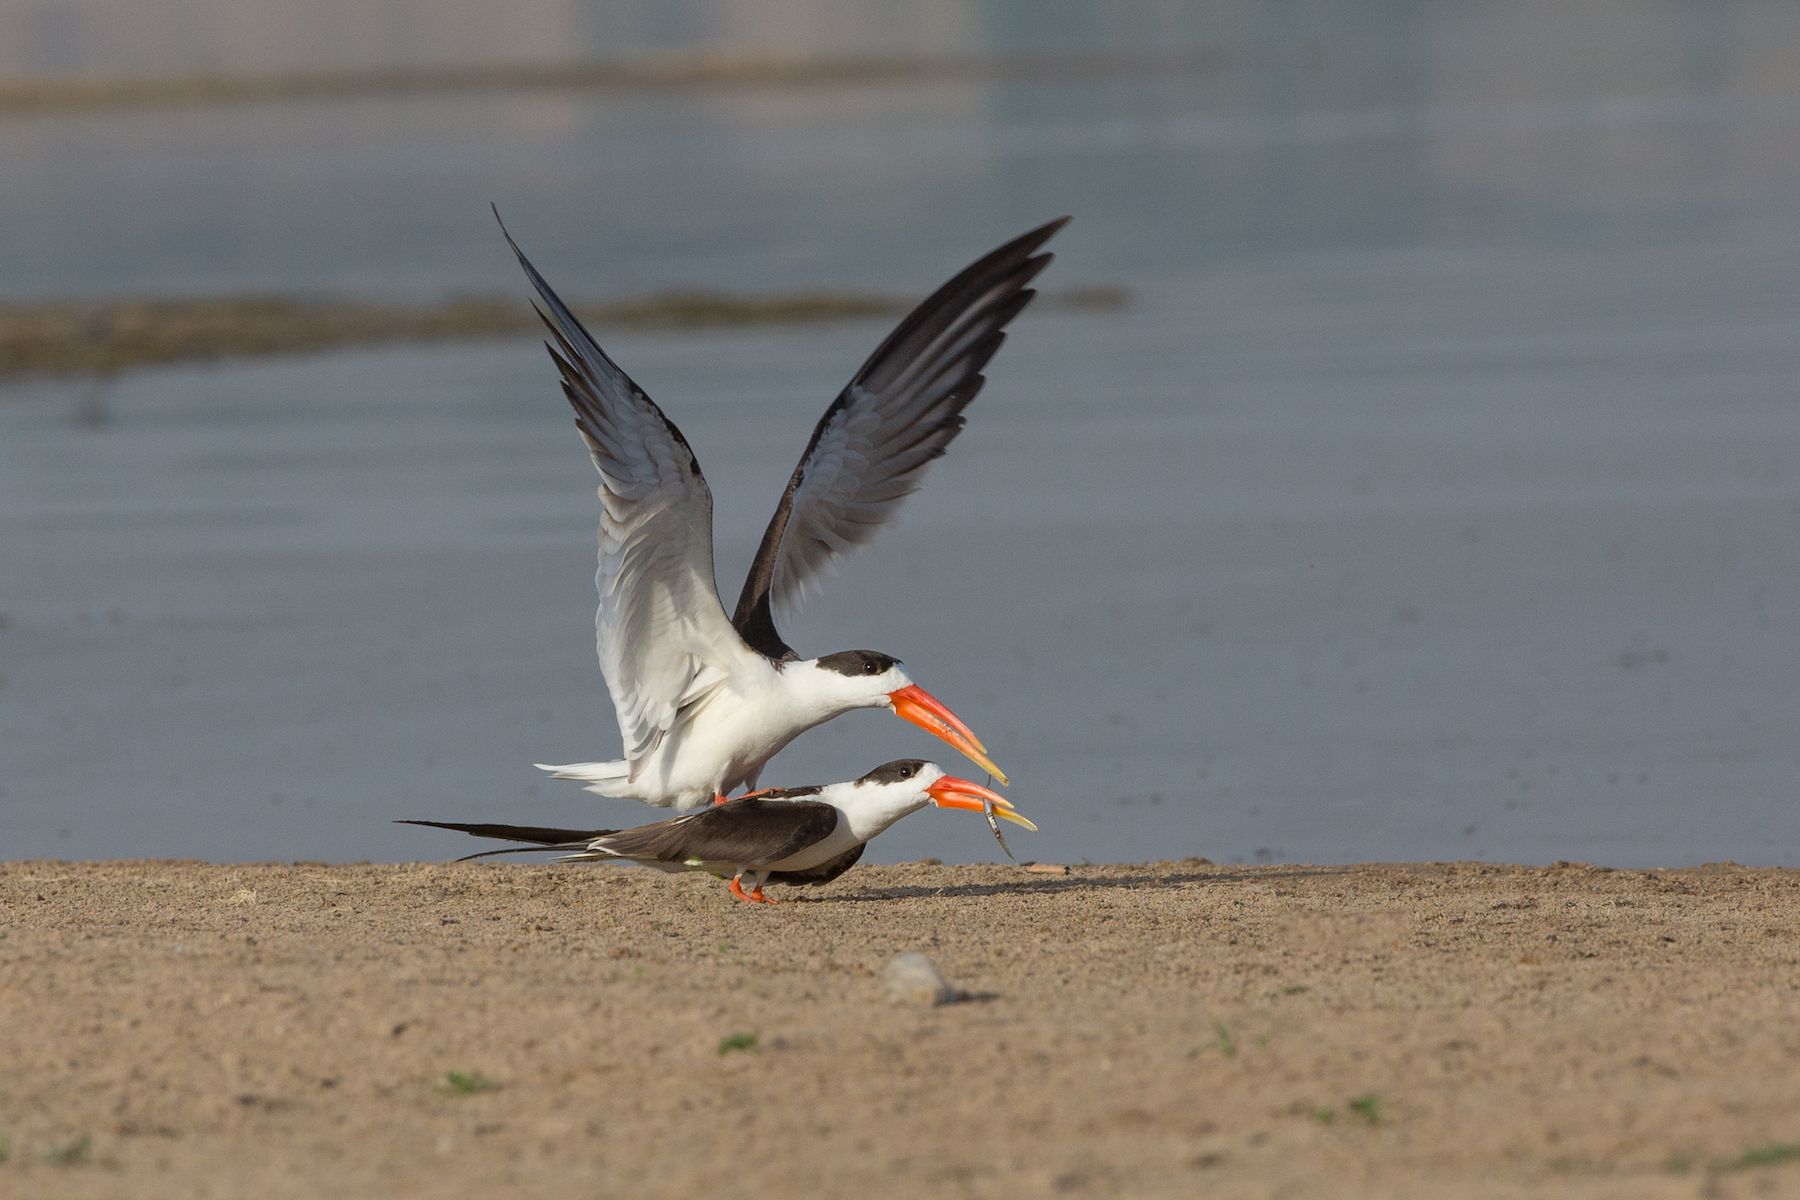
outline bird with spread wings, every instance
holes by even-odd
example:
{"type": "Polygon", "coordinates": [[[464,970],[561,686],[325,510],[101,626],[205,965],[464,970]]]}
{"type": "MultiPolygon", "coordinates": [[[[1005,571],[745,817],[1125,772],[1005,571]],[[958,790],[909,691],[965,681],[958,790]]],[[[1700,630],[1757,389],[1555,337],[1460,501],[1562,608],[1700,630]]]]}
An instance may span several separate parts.
{"type": "Polygon", "coordinates": [[[1025,233],[967,267],[910,312],[861,367],[819,420],[766,529],[731,618],[720,603],[714,575],[711,492],[692,449],[676,425],[606,353],[506,232],[507,240],[537,293],[552,360],[600,480],[597,654],[618,715],[623,759],[541,767],[559,777],[583,781],[592,792],[681,809],[721,801],[736,788],[754,788],[765,764],[800,733],[855,708],[884,708],[938,736],[1005,783],[979,739],[948,707],[915,684],[893,655],[864,649],[803,659],[777,631],[773,610],[799,599],[834,561],[872,540],[964,426],[964,412],[985,384],[984,370],[1005,339],[1005,327],[1034,297],[1031,282],[1053,258],[1040,247],[1067,222],[1066,217],[1025,233]]]}

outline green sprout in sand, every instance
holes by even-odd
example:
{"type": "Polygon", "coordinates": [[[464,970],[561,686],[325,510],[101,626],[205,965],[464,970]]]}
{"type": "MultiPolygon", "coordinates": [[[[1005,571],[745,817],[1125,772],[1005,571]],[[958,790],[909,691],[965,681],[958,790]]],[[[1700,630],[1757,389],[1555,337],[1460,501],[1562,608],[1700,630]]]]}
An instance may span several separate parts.
{"type": "Polygon", "coordinates": [[[736,1052],[747,1052],[756,1050],[758,1045],[758,1035],[754,1033],[740,1032],[728,1036],[721,1039],[718,1045],[717,1052],[721,1056],[736,1052]]]}
{"type": "Polygon", "coordinates": [[[446,1072],[443,1083],[439,1090],[445,1094],[463,1096],[499,1090],[501,1085],[496,1081],[478,1072],[467,1072],[452,1070],[446,1072]]]}
{"type": "Polygon", "coordinates": [[[1800,1143],[1772,1143],[1749,1149],[1732,1159],[1725,1160],[1715,1164],[1715,1169],[1722,1172],[1731,1172],[1800,1161],[1800,1143]]]}

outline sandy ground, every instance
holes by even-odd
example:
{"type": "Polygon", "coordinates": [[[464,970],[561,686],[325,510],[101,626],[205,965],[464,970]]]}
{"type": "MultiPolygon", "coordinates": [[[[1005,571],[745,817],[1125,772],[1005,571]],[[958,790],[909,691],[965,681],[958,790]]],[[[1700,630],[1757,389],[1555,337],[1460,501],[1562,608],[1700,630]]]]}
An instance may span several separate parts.
{"type": "Polygon", "coordinates": [[[366,867],[24,862],[0,867],[0,1134],[9,1147],[0,1194],[75,1196],[550,1194],[1325,1196],[1735,1196],[1800,1194],[1800,872],[1719,868],[1658,872],[1467,865],[1223,868],[1195,861],[1031,875],[1010,867],[871,867],[772,909],[736,905],[715,881],[634,871],[482,865],[366,867]],[[925,951],[972,999],[935,1008],[886,999],[878,971],[903,950],[925,951]]]}

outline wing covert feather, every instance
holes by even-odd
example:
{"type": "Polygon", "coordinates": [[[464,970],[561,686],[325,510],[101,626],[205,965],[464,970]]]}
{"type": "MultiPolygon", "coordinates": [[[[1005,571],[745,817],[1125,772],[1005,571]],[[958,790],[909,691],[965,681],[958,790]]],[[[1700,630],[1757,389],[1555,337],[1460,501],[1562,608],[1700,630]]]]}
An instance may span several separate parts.
{"type": "Polygon", "coordinates": [[[745,797],[689,815],[607,835],[597,843],[610,852],[634,859],[675,863],[691,860],[744,865],[777,862],[830,835],[838,823],[838,809],[827,803],[745,797]]]}

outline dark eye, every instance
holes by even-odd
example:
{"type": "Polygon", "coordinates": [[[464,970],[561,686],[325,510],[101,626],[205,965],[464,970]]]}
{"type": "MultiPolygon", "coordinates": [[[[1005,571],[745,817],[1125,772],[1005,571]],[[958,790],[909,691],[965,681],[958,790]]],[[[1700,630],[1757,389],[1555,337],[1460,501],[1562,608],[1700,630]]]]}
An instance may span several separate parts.
{"type": "Polygon", "coordinates": [[[870,675],[878,675],[881,671],[880,665],[876,662],[872,660],[865,662],[864,667],[865,674],[870,675]]]}
{"type": "Polygon", "coordinates": [[[909,778],[917,774],[917,769],[913,767],[908,767],[903,770],[902,777],[905,778],[909,778]]]}

